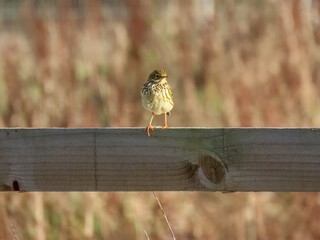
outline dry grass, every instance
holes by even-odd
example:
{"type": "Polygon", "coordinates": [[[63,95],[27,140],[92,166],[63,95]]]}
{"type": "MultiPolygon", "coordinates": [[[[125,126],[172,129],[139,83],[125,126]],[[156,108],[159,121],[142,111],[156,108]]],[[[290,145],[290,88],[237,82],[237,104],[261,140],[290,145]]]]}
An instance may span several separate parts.
{"type": "MultiPolygon", "coordinates": [[[[173,87],[176,105],[168,122],[173,126],[301,126],[318,127],[320,123],[320,1],[271,1],[216,1],[215,6],[208,1],[169,1],[158,6],[149,1],[126,1],[121,2],[122,7],[102,8],[99,1],[80,1],[80,15],[75,12],[68,1],[56,5],[54,13],[44,6],[41,12],[26,1],[19,6],[16,18],[9,24],[0,19],[0,126],[40,127],[113,126],[144,126],[149,117],[140,104],[139,89],[150,71],[160,66],[166,68],[170,76],[170,83],[173,87]]],[[[146,239],[145,230],[151,239],[170,239],[170,233],[152,193],[26,193],[20,194],[4,193],[0,194],[0,239],[6,239],[48,239],[146,239]]],[[[320,195],[316,193],[157,193],[178,239],[320,239],[320,195]]]]}

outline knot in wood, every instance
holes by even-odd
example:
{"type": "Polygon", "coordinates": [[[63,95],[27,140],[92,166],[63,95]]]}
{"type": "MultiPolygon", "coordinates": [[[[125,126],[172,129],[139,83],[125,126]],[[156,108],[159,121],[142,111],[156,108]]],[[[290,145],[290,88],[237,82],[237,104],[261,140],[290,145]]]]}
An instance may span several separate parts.
{"type": "Polygon", "coordinates": [[[224,178],[226,173],[225,168],[222,163],[220,159],[216,159],[216,158],[210,155],[202,155],[200,159],[200,166],[202,170],[203,173],[207,179],[208,180],[213,183],[217,184],[221,182],[224,178]]]}
{"type": "Polygon", "coordinates": [[[17,180],[14,180],[12,183],[12,191],[20,191],[20,187],[19,184],[17,180]]]}

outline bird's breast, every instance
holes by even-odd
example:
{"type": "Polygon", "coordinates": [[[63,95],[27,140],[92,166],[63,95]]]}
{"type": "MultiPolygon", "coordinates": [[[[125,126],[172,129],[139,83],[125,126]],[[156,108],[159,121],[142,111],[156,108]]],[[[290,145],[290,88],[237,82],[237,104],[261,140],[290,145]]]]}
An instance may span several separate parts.
{"type": "Polygon", "coordinates": [[[170,86],[164,86],[159,84],[155,84],[155,85],[150,86],[141,91],[141,95],[142,101],[144,108],[151,112],[158,115],[166,113],[171,111],[173,107],[172,93],[171,92],[170,86]]]}

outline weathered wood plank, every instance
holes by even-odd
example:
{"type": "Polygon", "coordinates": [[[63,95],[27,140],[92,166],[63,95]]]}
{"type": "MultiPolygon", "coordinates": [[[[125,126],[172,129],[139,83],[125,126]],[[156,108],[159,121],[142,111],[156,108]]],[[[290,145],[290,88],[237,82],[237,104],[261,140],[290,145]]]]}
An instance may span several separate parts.
{"type": "Polygon", "coordinates": [[[41,191],[149,191],[153,190],[210,191],[320,191],[320,129],[286,128],[172,128],[161,131],[157,129],[151,137],[147,137],[142,128],[93,128],[79,129],[52,128],[42,129],[5,128],[0,130],[0,190],[41,191]]]}

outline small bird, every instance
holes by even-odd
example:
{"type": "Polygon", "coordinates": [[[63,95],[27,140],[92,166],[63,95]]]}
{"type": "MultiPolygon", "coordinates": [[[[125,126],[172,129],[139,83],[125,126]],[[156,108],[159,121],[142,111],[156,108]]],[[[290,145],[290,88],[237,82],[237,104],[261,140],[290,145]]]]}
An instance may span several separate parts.
{"type": "Polygon", "coordinates": [[[141,89],[141,95],[142,103],[144,108],[152,113],[151,119],[145,130],[150,138],[150,130],[153,131],[154,127],[152,126],[152,122],[155,114],[158,115],[164,114],[165,118],[165,124],[161,129],[168,128],[167,119],[167,115],[169,115],[174,105],[173,101],[173,97],[171,88],[167,81],[167,75],[166,71],[162,69],[158,69],[151,72],[147,80],[143,85],[141,89]]]}

